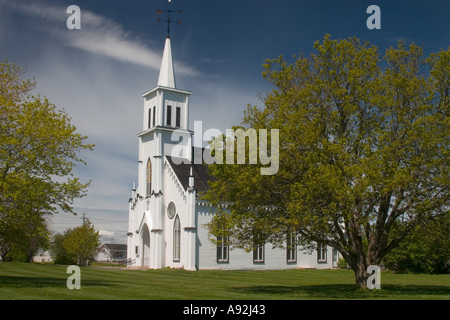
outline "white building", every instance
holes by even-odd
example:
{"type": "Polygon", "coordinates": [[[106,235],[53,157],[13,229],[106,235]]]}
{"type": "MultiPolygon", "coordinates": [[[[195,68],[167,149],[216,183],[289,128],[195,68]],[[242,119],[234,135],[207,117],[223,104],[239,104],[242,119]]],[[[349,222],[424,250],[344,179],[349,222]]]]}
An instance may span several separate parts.
{"type": "Polygon", "coordinates": [[[127,258],[127,248],[129,247],[125,244],[108,243],[106,244],[101,244],[97,250],[97,255],[96,253],[95,261],[100,262],[124,262],[127,258]]]}
{"type": "Polygon", "coordinates": [[[215,245],[208,237],[208,231],[203,225],[210,221],[215,211],[214,207],[200,198],[200,194],[208,190],[208,176],[205,165],[190,163],[194,150],[192,140],[193,132],[189,130],[189,98],[192,92],[176,88],[174,69],[172,61],[170,37],[166,38],[158,82],[157,86],[143,94],[144,101],[143,116],[143,130],[139,135],[138,185],[132,189],[132,195],[129,201],[129,221],[127,247],[127,258],[130,266],[135,267],[162,268],[167,267],[191,270],[208,269],[274,269],[297,268],[331,268],[337,266],[338,252],[330,247],[321,247],[315,252],[308,254],[297,250],[273,249],[269,243],[250,253],[240,249],[231,250],[227,247],[215,245]],[[171,136],[176,129],[178,139],[172,141],[171,136]]]}

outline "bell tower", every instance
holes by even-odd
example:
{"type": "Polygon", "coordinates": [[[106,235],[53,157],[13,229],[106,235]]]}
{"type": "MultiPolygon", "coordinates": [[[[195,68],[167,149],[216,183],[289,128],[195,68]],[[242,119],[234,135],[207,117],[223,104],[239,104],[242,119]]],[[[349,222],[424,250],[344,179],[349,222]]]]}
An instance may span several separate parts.
{"type": "MultiPolygon", "coordinates": [[[[188,162],[192,159],[192,136],[193,132],[189,130],[189,99],[191,92],[177,88],[176,84],[170,35],[170,4],[169,0],[168,34],[165,42],[157,85],[142,95],[144,99],[142,123],[142,131],[138,134],[139,148],[138,187],[133,187],[132,196],[129,202],[128,256],[133,265],[152,268],[163,268],[166,260],[166,242],[164,236],[169,231],[165,229],[165,209],[169,203],[164,203],[168,195],[164,195],[165,185],[165,160],[166,156],[188,162]]],[[[157,10],[158,14],[163,11],[157,10]]]]}
{"type": "Polygon", "coordinates": [[[143,94],[144,102],[143,127],[143,131],[140,136],[149,134],[153,134],[155,139],[158,138],[158,150],[155,150],[155,155],[171,155],[188,159],[191,159],[191,133],[188,128],[189,124],[189,101],[190,91],[182,90],[176,87],[174,68],[172,58],[171,42],[169,36],[166,39],[157,86],[143,94]],[[183,152],[177,152],[177,154],[172,154],[172,150],[175,145],[183,146],[183,152]]]}
{"type": "Polygon", "coordinates": [[[175,73],[172,58],[171,39],[167,36],[165,43],[157,86],[142,95],[144,99],[143,118],[143,130],[139,135],[139,170],[138,177],[139,181],[137,193],[145,196],[144,210],[146,217],[145,221],[150,221],[150,250],[151,254],[148,267],[153,268],[162,268],[164,263],[165,245],[163,236],[164,230],[163,224],[165,211],[165,206],[163,194],[164,186],[164,156],[171,156],[189,161],[192,156],[192,132],[188,129],[189,121],[189,98],[192,92],[176,88],[175,73]]]}

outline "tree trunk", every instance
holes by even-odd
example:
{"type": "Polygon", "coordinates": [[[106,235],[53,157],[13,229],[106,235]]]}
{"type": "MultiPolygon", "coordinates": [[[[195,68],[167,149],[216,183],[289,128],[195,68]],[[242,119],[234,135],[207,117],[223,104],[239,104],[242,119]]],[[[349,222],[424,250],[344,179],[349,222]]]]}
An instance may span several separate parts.
{"type": "Polygon", "coordinates": [[[372,257],[377,256],[378,252],[375,253],[371,253],[374,255],[369,255],[367,258],[361,255],[357,255],[351,260],[349,264],[355,274],[355,284],[356,288],[367,288],[367,281],[371,274],[368,273],[367,270],[370,265],[374,265],[379,266],[380,259],[372,257]]]}
{"type": "Polygon", "coordinates": [[[35,254],[35,250],[28,249],[27,251],[26,249],[26,254],[28,263],[33,263],[33,258],[35,254]]]}
{"type": "Polygon", "coordinates": [[[357,263],[355,267],[354,268],[352,267],[353,270],[355,274],[355,284],[356,288],[367,288],[367,281],[368,277],[364,263],[357,263]]]}
{"type": "Polygon", "coordinates": [[[367,281],[368,277],[367,270],[367,262],[365,256],[365,255],[360,252],[360,254],[350,254],[348,255],[349,259],[348,261],[349,265],[354,272],[355,276],[355,284],[356,288],[366,288],[367,286],[367,281]]]}

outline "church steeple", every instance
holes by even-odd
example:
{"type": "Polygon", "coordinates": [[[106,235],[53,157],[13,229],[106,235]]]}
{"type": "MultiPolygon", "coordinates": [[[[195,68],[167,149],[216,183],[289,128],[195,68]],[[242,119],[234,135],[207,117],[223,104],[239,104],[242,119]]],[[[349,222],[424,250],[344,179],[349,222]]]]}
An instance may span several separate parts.
{"type": "Polygon", "coordinates": [[[158,86],[162,86],[172,88],[176,88],[174,69],[173,65],[170,38],[166,37],[165,45],[161,64],[158,82],[158,86]]]}

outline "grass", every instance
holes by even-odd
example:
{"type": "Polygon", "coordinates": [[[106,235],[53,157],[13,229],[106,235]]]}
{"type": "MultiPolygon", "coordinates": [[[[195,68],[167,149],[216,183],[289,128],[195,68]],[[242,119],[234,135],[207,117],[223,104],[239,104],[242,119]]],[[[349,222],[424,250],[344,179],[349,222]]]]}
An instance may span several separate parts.
{"type": "Polygon", "coordinates": [[[396,274],[381,272],[381,290],[367,290],[355,289],[353,272],[349,270],[290,270],[268,271],[200,271],[194,272],[170,269],[152,270],[125,270],[118,268],[92,267],[81,267],[81,290],[69,290],[66,285],[67,278],[71,275],[66,273],[67,266],[48,264],[7,263],[0,263],[0,299],[38,300],[79,300],[84,299],[88,300],[167,299],[212,300],[216,299],[255,300],[328,299],[406,299],[427,300],[431,299],[450,300],[450,275],[396,274]]]}

